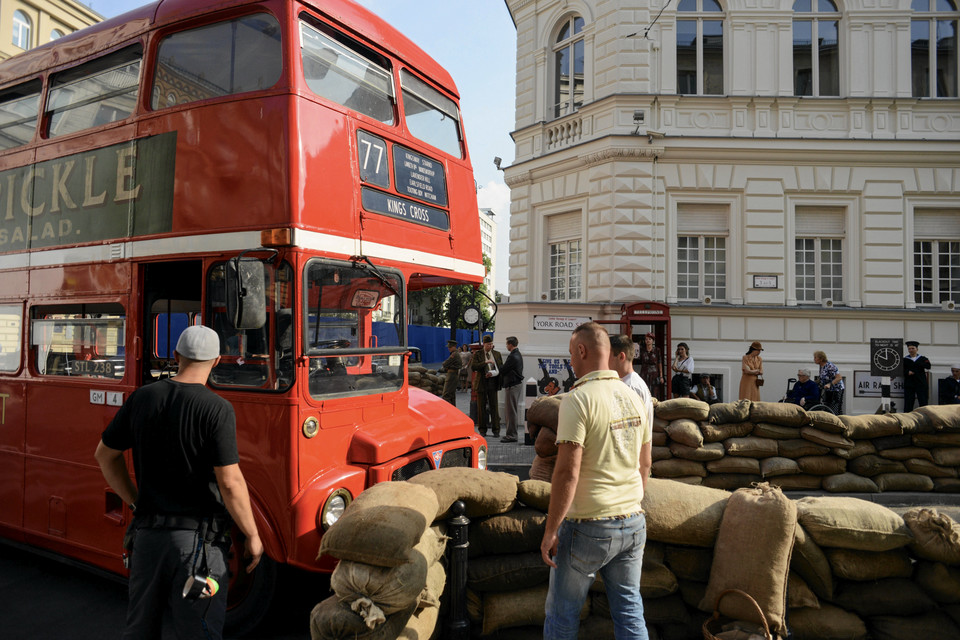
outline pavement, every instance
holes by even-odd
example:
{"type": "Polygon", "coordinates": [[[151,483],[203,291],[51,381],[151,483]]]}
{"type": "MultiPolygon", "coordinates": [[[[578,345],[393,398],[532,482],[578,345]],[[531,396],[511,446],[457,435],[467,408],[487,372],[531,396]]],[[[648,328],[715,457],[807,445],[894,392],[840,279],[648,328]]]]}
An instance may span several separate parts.
{"type": "MultiPolygon", "coordinates": [[[[534,446],[524,444],[525,422],[518,426],[518,443],[501,443],[499,438],[495,438],[488,432],[486,437],[488,446],[488,468],[494,471],[507,472],[518,476],[521,480],[528,479],[530,466],[535,456],[534,446]]],[[[457,407],[470,417],[471,391],[457,391],[457,407]]],[[[503,407],[501,402],[500,412],[501,418],[501,437],[507,433],[503,417],[503,407]]]]}

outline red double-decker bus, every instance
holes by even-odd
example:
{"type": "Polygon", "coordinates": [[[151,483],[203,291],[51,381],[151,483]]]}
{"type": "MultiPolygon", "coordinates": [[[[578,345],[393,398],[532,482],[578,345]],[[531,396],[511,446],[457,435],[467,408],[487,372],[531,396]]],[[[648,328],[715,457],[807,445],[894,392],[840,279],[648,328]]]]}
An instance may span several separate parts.
{"type": "Polygon", "coordinates": [[[438,466],[485,466],[486,448],[467,417],[445,402],[407,384],[406,301],[409,290],[483,281],[476,193],[453,81],[444,69],[393,28],[350,0],[161,0],[0,63],[0,535],[122,574],[121,539],[132,514],[105,483],[92,455],[103,429],[132,390],[173,373],[172,346],[185,326],[201,322],[220,333],[223,356],[209,384],[236,408],[240,457],[269,559],[247,580],[239,571],[231,584],[230,621],[241,626],[257,621],[274,588],[277,564],[328,571],[315,561],[320,537],[351,499],[374,482],[403,479],[438,466]]]}

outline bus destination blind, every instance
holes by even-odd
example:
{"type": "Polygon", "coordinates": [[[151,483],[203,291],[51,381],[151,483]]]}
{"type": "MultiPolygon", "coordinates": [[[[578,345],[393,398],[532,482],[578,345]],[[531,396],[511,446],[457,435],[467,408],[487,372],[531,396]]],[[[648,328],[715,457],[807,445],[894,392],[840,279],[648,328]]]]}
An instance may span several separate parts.
{"type": "Polygon", "coordinates": [[[363,186],[361,193],[361,199],[363,208],[369,211],[444,231],[449,230],[449,220],[448,215],[445,211],[404,198],[399,197],[363,186]]]}

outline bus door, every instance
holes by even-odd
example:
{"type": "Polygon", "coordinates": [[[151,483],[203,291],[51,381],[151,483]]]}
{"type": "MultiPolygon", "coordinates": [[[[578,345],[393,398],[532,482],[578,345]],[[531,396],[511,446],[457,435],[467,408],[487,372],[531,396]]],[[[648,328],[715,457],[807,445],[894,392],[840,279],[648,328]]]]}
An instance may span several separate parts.
{"type": "Polygon", "coordinates": [[[23,523],[24,457],[25,418],[24,411],[24,386],[21,376],[16,375],[21,371],[21,362],[24,306],[22,302],[0,303],[0,524],[20,528],[23,523]]]}
{"type": "Polygon", "coordinates": [[[628,334],[639,348],[634,361],[634,370],[643,377],[643,367],[652,363],[652,356],[648,356],[644,351],[646,334],[653,334],[654,353],[659,364],[665,383],[651,386],[651,393],[661,401],[670,397],[671,360],[671,328],[669,308],[666,304],[648,301],[643,301],[622,305],[620,323],[623,333],[628,334]]]}
{"type": "MultiPolygon", "coordinates": [[[[76,298],[45,301],[30,307],[29,348],[29,366],[34,375],[26,384],[26,413],[24,469],[23,526],[28,536],[38,536],[46,546],[62,541],[80,559],[119,570],[120,566],[110,566],[110,555],[117,564],[126,520],[122,501],[108,489],[93,455],[102,432],[134,387],[127,369],[128,310],[126,297],[116,297],[108,301],[101,297],[97,302],[78,302],[76,298]]],[[[114,271],[102,270],[96,273],[106,289],[112,275],[127,275],[121,268],[114,271]]],[[[97,279],[91,271],[89,284],[96,284],[97,279]]]]}
{"type": "Polygon", "coordinates": [[[170,377],[176,373],[176,364],[174,358],[174,348],[181,332],[188,326],[199,322],[203,276],[202,262],[197,260],[151,263],[142,266],[143,320],[140,328],[142,353],[139,360],[141,368],[139,375],[140,384],[147,384],[164,377],[170,377]]]}

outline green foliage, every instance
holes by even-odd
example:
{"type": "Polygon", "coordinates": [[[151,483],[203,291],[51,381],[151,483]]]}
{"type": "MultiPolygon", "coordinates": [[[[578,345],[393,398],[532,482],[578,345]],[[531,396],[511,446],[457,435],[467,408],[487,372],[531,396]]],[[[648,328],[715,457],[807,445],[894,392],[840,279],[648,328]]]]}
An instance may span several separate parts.
{"type": "MultiPolygon", "coordinates": [[[[489,301],[471,285],[457,285],[436,287],[409,293],[409,309],[419,308],[428,314],[430,324],[434,326],[443,326],[451,328],[451,337],[455,336],[455,329],[476,329],[465,324],[462,318],[463,310],[472,305],[478,306],[482,313],[484,330],[494,330],[495,324],[491,319],[492,308],[489,301]]],[[[483,263],[488,273],[491,269],[492,263],[488,255],[483,254],[483,263]]],[[[486,284],[480,284],[478,290],[489,295],[486,284]]],[[[499,300],[501,294],[495,293],[495,299],[499,300]]]]}

